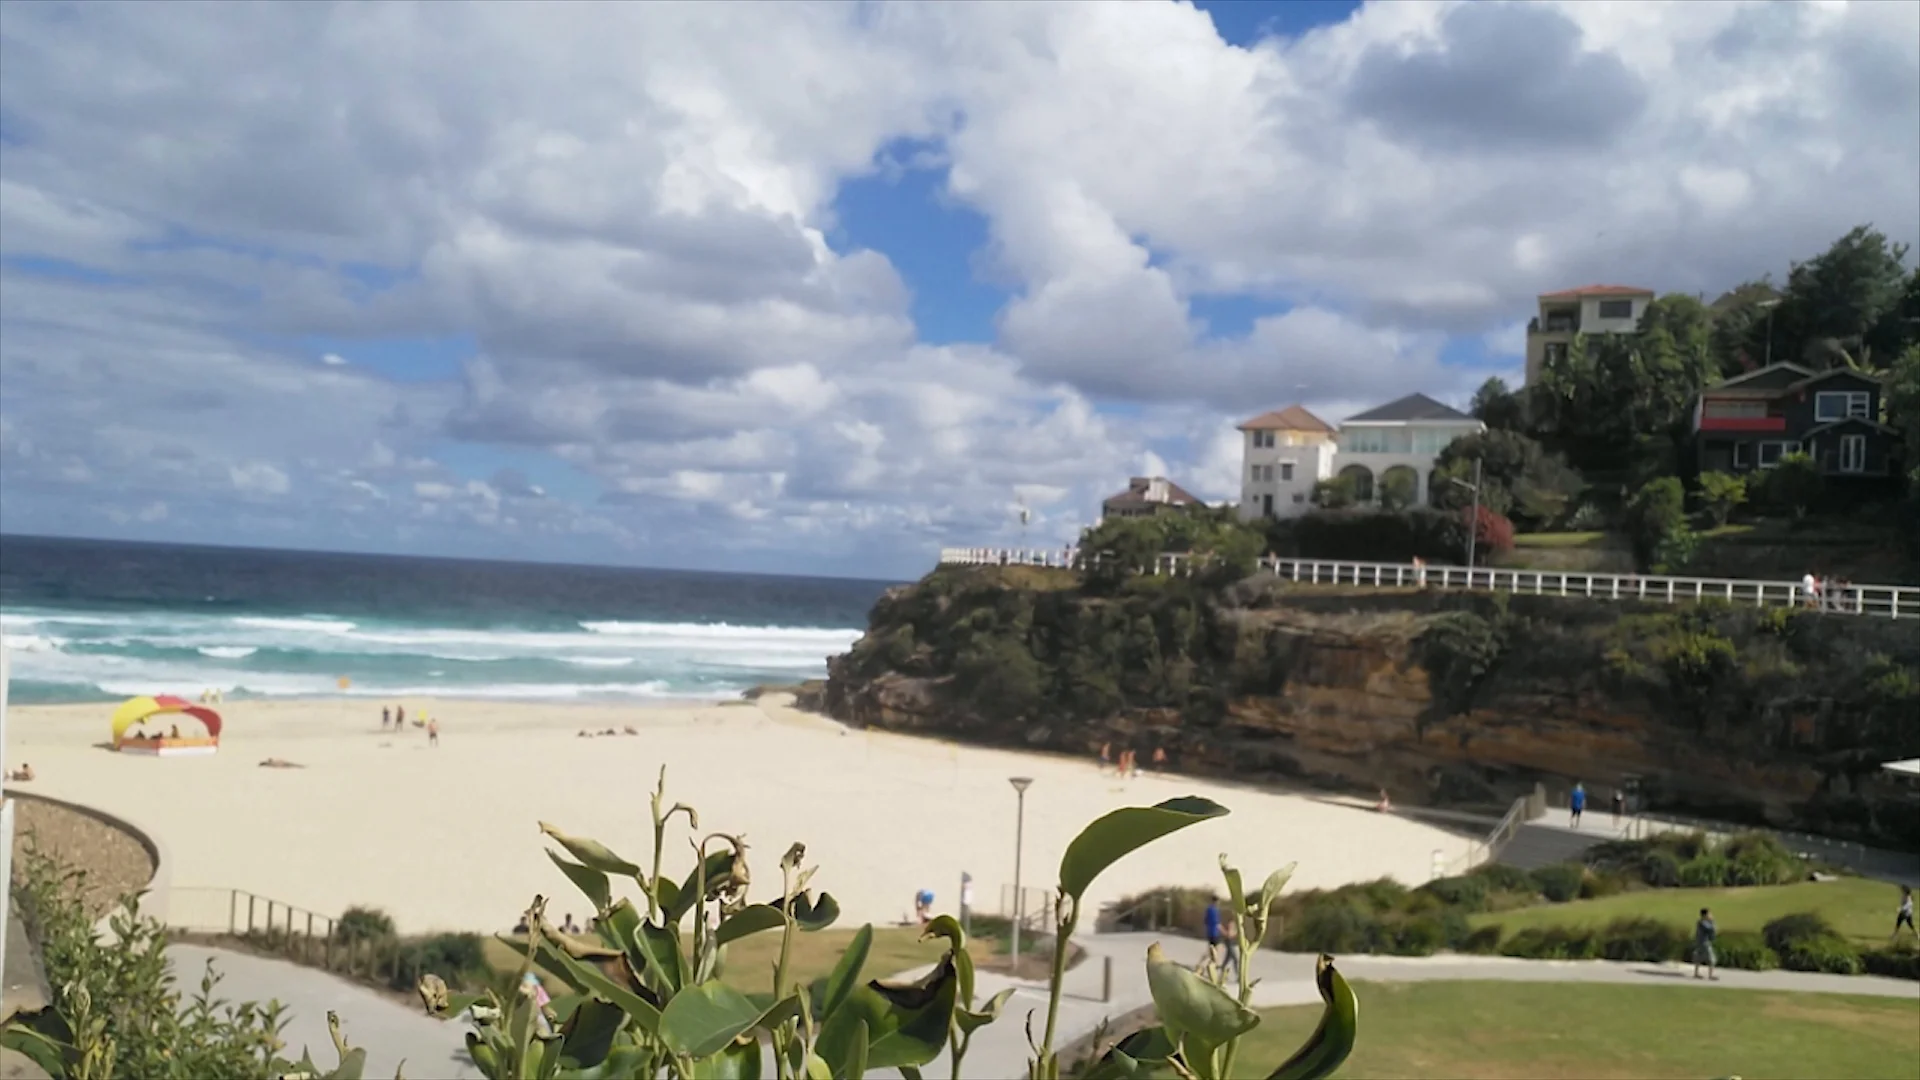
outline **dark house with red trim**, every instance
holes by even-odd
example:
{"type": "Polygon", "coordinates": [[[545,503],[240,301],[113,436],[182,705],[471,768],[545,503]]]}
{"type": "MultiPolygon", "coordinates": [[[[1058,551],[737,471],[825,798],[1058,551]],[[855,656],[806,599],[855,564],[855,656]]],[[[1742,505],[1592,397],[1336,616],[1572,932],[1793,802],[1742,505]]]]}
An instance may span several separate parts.
{"type": "Polygon", "coordinates": [[[1787,454],[1806,453],[1823,475],[1883,477],[1896,473],[1900,464],[1900,435],[1882,422],[1882,384],[1874,375],[1844,367],[1817,372],[1791,363],[1779,363],[1725,380],[1705,389],[1696,405],[1694,424],[1697,468],[1702,472],[1715,471],[1738,474],[1772,467],[1787,454]]]}

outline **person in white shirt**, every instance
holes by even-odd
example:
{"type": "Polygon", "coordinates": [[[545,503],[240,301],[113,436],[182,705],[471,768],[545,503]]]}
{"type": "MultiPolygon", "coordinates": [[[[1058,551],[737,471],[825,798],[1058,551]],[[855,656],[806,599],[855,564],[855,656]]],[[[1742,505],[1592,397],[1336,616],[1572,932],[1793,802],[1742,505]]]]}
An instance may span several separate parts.
{"type": "Polygon", "coordinates": [[[1803,575],[1801,585],[1803,592],[1805,606],[1811,608],[1816,606],[1819,591],[1818,582],[1814,574],[1809,571],[1803,575]]]}

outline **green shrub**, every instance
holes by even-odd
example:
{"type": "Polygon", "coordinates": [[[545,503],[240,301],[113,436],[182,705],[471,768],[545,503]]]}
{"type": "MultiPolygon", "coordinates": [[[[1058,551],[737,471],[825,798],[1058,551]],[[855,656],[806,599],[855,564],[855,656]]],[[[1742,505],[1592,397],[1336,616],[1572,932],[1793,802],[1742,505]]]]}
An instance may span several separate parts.
{"type": "Polygon", "coordinates": [[[1499,950],[1503,955],[1533,959],[1592,959],[1600,956],[1600,940],[1594,932],[1586,928],[1550,926],[1525,928],[1508,938],[1499,950]]]}
{"type": "Polygon", "coordinates": [[[1836,936],[1836,932],[1824,916],[1816,912],[1800,912],[1779,917],[1767,923],[1762,932],[1767,946],[1782,957],[1793,947],[1800,942],[1821,938],[1836,936]]]}
{"type": "Polygon", "coordinates": [[[1911,940],[1865,951],[1861,955],[1862,967],[1869,974],[1920,981],[1920,945],[1911,940]]]}
{"type": "Polygon", "coordinates": [[[437,975],[454,989],[477,989],[488,985],[492,977],[492,970],[486,961],[481,936],[471,933],[451,932],[398,942],[398,962],[393,970],[391,984],[396,990],[411,991],[424,974],[437,975]]]}
{"type": "Polygon", "coordinates": [[[1605,959],[1621,961],[1663,962],[1679,958],[1688,946],[1689,938],[1686,932],[1662,921],[1641,917],[1629,917],[1613,920],[1600,932],[1600,952],[1605,959]]]}
{"type": "Polygon", "coordinates": [[[1589,871],[1584,877],[1581,884],[1580,895],[1581,899],[1591,899],[1615,895],[1628,890],[1629,886],[1628,880],[1618,873],[1589,871]]]}
{"type": "Polygon", "coordinates": [[[337,940],[345,942],[380,940],[394,936],[394,926],[391,918],[381,909],[363,906],[355,906],[347,909],[335,923],[334,932],[337,940]]]}
{"type": "Polygon", "coordinates": [[[1472,930],[1461,944],[1459,951],[1476,954],[1493,954],[1499,952],[1502,938],[1502,928],[1496,925],[1489,925],[1472,930]]]}
{"type": "Polygon", "coordinates": [[[1640,865],[1641,878],[1647,885],[1657,888],[1666,888],[1677,887],[1680,883],[1680,861],[1673,851],[1664,849],[1655,849],[1645,853],[1640,865]]]}
{"type": "Polygon", "coordinates": [[[1805,878],[1804,862],[1798,855],[1787,849],[1774,835],[1758,832],[1746,832],[1733,837],[1718,852],[1731,862],[1727,884],[1746,886],[1786,884],[1805,878]]]}
{"type": "Polygon", "coordinates": [[[1720,934],[1715,943],[1716,958],[1719,966],[1732,969],[1760,971],[1773,970],[1779,966],[1779,959],[1776,953],[1768,947],[1762,934],[1751,931],[1733,931],[1720,934]]]}
{"type": "Polygon", "coordinates": [[[1579,897],[1585,874],[1585,868],[1575,863],[1559,863],[1537,868],[1530,873],[1535,890],[1550,901],[1557,903],[1570,901],[1579,897]]]}
{"type": "Polygon", "coordinates": [[[1731,875],[1731,866],[1725,858],[1716,853],[1701,854],[1679,866],[1680,885],[1693,888],[1722,886],[1727,883],[1731,875]]]}
{"type": "Polygon", "coordinates": [[[1851,942],[1837,935],[1830,934],[1824,936],[1797,939],[1780,952],[1781,966],[1789,970],[1848,975],[1859,975],[1863,968],[1862,958],[1851,942]]]}
{"type": "Polygon", "coordinates": [[[1528,871],[1502,863],[1489,863],[1473,869],[1468,876],[1485,880],[1492,891],[1501,892],[1523,893],[1531,896],[1538,892],[1528,871]]]}
{"type": "Polygon", "coordinates": [[[1333,953],[1370,951],[1375,937],[1376,920],[1352,902],[1328,901],[1310,905],[1283,921],[1280,943],[1284,950],[1298,952],[1324,952],[1333,953]]]}
{"type": "Polygon", "coordinates": [[[1421,886],[1415,893],[1426,893],[1435,897],[1446,907],[1457,908],[1465,912],[1476,913],[1486,909],[1489,891],[1489,880],[1484,876],[1464,875],[1436,879],[1421,886]]]}
{"type": "MultiPolygon", "coordinates": [[[[1448,930],[1441,918],[1429,914],[1394,920],[1386,926],[1388,948],[1382,950],[1396,955],[1429,956],[1448,946],[1448,930]]],[[[1466,936],[1463,927],[1459,936],[1462,940],[1466,936]]]]}

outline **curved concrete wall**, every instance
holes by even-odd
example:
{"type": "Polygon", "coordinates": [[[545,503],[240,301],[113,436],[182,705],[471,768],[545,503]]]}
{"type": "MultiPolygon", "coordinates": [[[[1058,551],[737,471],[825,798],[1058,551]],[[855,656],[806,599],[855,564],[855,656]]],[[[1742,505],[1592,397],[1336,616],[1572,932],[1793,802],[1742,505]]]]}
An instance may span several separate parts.
{"type": "MultiPolygon", "coordinates": [[[[132,838],[146,851],[152,863],[153,870],[139,904],[138,915],[166,924],[171,890],[171,865],[164,844],[152,833],[123,818],[83,804],[9,787],[5,793],[9,799],[35,802],[60,807],[91,818],[132,838]]],[[[102,919],[95,927],[101,934],[110,934],[110,914],[102,919]]]]}

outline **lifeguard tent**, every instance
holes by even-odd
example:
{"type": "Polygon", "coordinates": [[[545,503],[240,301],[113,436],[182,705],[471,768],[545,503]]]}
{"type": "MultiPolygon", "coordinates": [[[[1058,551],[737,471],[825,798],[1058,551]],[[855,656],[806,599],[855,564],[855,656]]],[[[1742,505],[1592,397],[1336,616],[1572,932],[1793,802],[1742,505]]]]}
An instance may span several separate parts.
{"type": "Polygon", "coordinates": [[[112,746],[119,752],[163,756],[182,756],[212,754],[217,751],[222,724],[219,713],[203,705],[197,705],[179,697],[164,695],[135,697],[117,707],[112,716],[112,746]],[[198,721],[205,734],[179,732],[177,725],[165,718],[175,714],[184,715],[198,721]]]}

